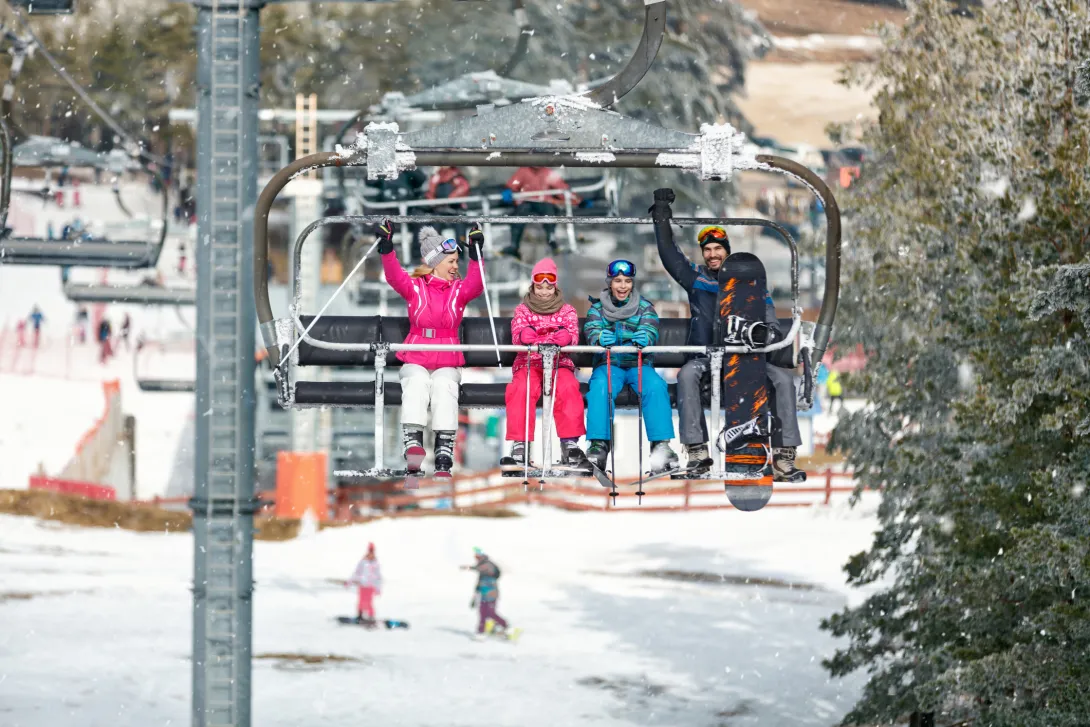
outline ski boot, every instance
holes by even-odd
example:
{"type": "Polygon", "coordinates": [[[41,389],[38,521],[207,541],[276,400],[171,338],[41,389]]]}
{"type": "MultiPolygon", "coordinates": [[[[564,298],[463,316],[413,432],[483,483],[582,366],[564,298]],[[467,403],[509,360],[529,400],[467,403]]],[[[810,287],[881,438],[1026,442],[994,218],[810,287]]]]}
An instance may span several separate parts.
{"type": "Polygon", "coordinates": [[[687,446],[687,453],[686,472],[690,475],[703,475],[709,472],[713,461],[709,454],[707,442],[699,444],[691,444],[687,446]]]}
{"type": "Polygon", "coordinates": [[[593,469],[586,455],[578,446],[575,440],[561,441],[562,456],[560,464],[574,474],[580,474],[589,475],[593,474],[593,469]]]}
{"type": "Polygon", "coordinates": [[[410,425],[403,425],[403,437],[404,455],[407,465],[407,470],[411,472],[419,472],[426,456],[426,452],[423,446],[423,441],[424,433],[422,428],[417,427],[410,425]]]}
{"type": "Polygon", "coordinates": [[[650,470],[649,475],[657,475],[678,468],[679,464],[679,459],[676,453],[672,449],[668,441],[659,441],[652,443],[649,461],[650,470]]]}
{"type": "Polygon", "coordinates": [[[775,482],[781,482],[798,483],[806,481],[806,473],[795,467],[796,447],[778,447],[773,449],[773,473],[775,482]]]}
{"type": "Polygon", "coordinates": [[[512,245],[501,250],[500,255],[511,257],[516,259],[520,259],[520,252],[518,248],[512,245]]]}
{"type": "Polygon", "coordinates": [[[610,451],[610,445],[608,441],[602,440],[592,440],[587,452],[587,459],[596,467],[600,470],[605,471],[607,462],[608,455],[610,451]]]}
{"type": "Polygon", "coordinates": [[[435,449],[434,466],[435,470],[434,475],[438,478],[450,478],[453,465],[453,454],[456,431],[435,431],[435,449]]]}
{"type": "Polygon", "coordinates": [[[510,455],[502,457],[500,461],[500,467],[502,472],[518,472],[523,470],[527,467],[532,468],[535,466],[530,462],[526,451],[526,447],[524,441],[517,441],[513,443],[510,455]]]}

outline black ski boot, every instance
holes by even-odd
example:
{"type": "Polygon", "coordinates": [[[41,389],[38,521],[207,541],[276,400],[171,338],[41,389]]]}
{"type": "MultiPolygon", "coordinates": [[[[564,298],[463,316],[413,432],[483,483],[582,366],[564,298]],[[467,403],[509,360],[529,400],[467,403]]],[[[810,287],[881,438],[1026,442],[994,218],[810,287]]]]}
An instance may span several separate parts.
{"type": "Polygon", "coordinates": [[[609,442],[605,440],[592,440],[587,452],[587,459],[596,467],[600,470],[605,471],[610,448],[609,442]]]}
{"type": "Polygon", "coordinates": [[[517,441],[513,443],[510,455],[503,456],[500,461],[500,467],[502,472],[517,472],[523,470],[527,467],[533,468],[533,464],[527,461],[526,449],[524,441],[517,441]]]}
{"type": "Polygon", "coordinates": [[[562,456],[560,464],[566,468],[570,469],[573,473],[591,475],[593,471],[591,464],[586,455],[578,446],[576,441],[561,441],[562,456]]]}
{"type": "Polygon", "coordinates": [[[418,427],[410,425],[403,425],[403,436],[404,456],[406,460],[407,468],[408,472],[419,472],[426,456],[426,452],[423,446],[424,431],[418,427]]]}
{"type": "Polygon", "coordinates": [[[652,443],[649,461],[650,470],[649,474],[654,475],[669,471],[678,468],[679,464],[679,459],[676,453],[672,449],[668,441],[658,441],[652,443]]]}
{"type": "Polygon", "coordinates": [[[501,250],[500,255],[511,257],[516,259],[520,259],[520,252],[518,248],[512,245],[511,245],[501,250]]]}
{"type": "Polygon", "coordinates": [[[456,432],[452,431],[435,431],[435,450],[434,462],[435,470],[434,475],[438,478],[450,478],[453,465],[453,457],[456,432]]]}
{"type": "Polygon", "coordinates": [[[712,460],[710,456],[707,443],[687,445],[687,458],[686,467],[689,474],[703,475],[710,471],[712,460]]]}
{"type": "Polygon", "coordinates": [[[773,469],[774,481],[779,482],[800,483],[806,481],[806,473],[796,468],[795,464],[796,452],[796,447],[779,447],[773,449],[773,469]]]}

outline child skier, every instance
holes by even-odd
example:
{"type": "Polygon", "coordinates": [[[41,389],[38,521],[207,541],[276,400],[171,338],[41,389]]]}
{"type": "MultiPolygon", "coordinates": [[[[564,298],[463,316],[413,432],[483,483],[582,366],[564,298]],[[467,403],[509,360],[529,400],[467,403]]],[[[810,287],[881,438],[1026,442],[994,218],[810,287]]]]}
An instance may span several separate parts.
{"type": "MultiPolygon", "coordinates": [[[[388,284],[407,301],[411,329],[404,343],[460,344],[459,330],[466,305],[483,292],[483,280],[477,251],[484,234],[476,224],[469,234],[469,264],[466,279],[459,279],[459,246],[455,240],[443,238],[432,226],[421,228],[420,239],[423,263],[410,275],[402,269],[394,252],[392,223],[385,219],[379,228],[379,250],[388,284]]],[[[402,351],[396,355],[404,364],[401,368],[402,404],[401,414],[405,457],[410,471],[419,471],[425,455],[423,440],[430,407],[435,438],[435,476],[450,478],[458,419],[458,404],[461,369],[465,362],[462,352],[402,351]]]]}
{"type": "Polygon", "coordinates": [[[345,585],[356,585],[358,589],[357,623],[374,623],[375,617],[373,598],[381,593],[382,578],[380,566],[375,555],[374,543],[369,543],[365,556],[361,559],[349,581],[346,581],[345,585]]]}
{"type": "MultiPolygon", "coordinates": [[[[658,316],[652,303],[638,294],[635,285],[636,265],[628,260],[615,260],[607,266],[607,287],[602,292],[601,299],[591,297],[592,305],[588,312],[584,330],[585,344],[609,347],[615,345],[644,347],[654,345],[658,338],[658,316]]],[[[588,459],[600,469],[605,469],[609,450],[612,423],[610,401],[615,399],[626,384],[634,391],[640,391],[638,355],[633,353],[610,354],[611,371],[607,370],[607,355],[596,354],[587,398],[588,416],[587,421],[588,459]]],[[[673,418],[667,385],[653,367],[653,355],[643,355],[642,382],[642,408],[646,435],[651,444],[651,473],[655,474],[677,467],[678,457],[668,444],[674,436],[673,418]]]]}
{"type": "Polygon", "coordinates": [[[478,578],[473,599],[471,601],[471,608],[478,607],[479,621],[477,631],[477,638],[483,638],[486,632],[492,634],[494,626],[499,626],[502,632],[506,632],[508,628],[508,622],[496,613],[499,594],[498,587],[498,579],[500,575],[500,570],[481,549],[474,547],[474,552],[476,563],[471,566],[460,566],[464,570],[472,570],[478,572],[478,578]]]}
{"type": "MultiPolygon", "coordinates": [[[[574,307],[565,303],[558,282],[557,266],[550,257],[537,262],[532,271],[532,286],[515,311],[511,322],[512,342],[517,345],[552,344],[563,346],[576,344],[579,338],[578,315],[574,307]]],[[[536,404],[542,393],[543,375],[542,357],[539,353],[518,353],[512,368],[512,382],[507,386],[505,396],[507,416],[506,440],[513,442],[511,454],[501,459],[501,469],[512,471],[527,466],[529,454],[524,444],[534,438],[536,404]]],[[[553,413],[557,434],[561,441],[562,464],[587,474],[592,473],[586,456],[576,443],[585,432],[583,399],[574,372],[574,363],[567,355],[561,354],[556,359],[553,390],[554,399],[553,413]]]]}

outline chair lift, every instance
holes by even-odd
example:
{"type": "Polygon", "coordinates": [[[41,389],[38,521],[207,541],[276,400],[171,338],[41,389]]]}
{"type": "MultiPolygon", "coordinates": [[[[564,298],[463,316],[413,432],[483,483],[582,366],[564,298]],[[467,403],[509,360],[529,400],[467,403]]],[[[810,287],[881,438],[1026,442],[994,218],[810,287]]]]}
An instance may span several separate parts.
{"type": "MultiPolygon", "coordinates": [[[[153,340],[149,341],[141,335],[134,349],[133,366],[133,374],[138,386],[141,391],[155,393],[194,393],[196,389],[196,382],[192,379],[168,378],[152,378],[141,375],[140,360],[142,354],[149,350],[157,350],[161,352],[168,352],[169,348],[164,341],[153,340]]],[[[176,315],[184,327],[189,330],[193,337],[185,339],[186,341],[197,340],[191,324],[186,321],[179,308],[175,308],[176,315]]]]}
{"type": "Polygon", "coordinates": [[[175,378],[167,379],[158,379],[147,377],[142,375],[140,364],[141,357],[150,349],[155,349],[166,352],[168,348],[163,342],[142,340],[134,349],[133,360],[133,374],[140,391],[152,393],[193,393],[196,389],[196,380],[175,378]]]}
{"type": "MultiPolygon", "coordinates": [[[[399,388],[384,385],[384,369],[400,363],[388,360],[388,352],[402,350],[457,350],[466,353],[466,366],[509,366],[517,352],[541,351],[544,363],[544,468],[532,475],[541,479],[569,477],[571,473],[556,469],[551,460],[551,376],[557,353],[572,354],[578,368],[589,365],[589,355],[607,350],[597,346],[511,345],[507,327],[489,327],[482,319],[464,318],[459,345],[401,344],[410,326],[407,318],[322,316],[329,302],[313,317],[299,312],[300,280],[295,276],[294,302],[288,318],[276,318],[271,308],[267,274],[269,212],[280,190],[298,173],[325,167],[364,166],[370,179],[391,178],[418,165],[662,168],[689,170],[707,182],[729,179],[734,171],[747,169],[782,174],[804,184],[823,201],[827,223],[826,276],[822,306],[817,322],[802,324],[798,296],[798,259],[794,241],[783,228],[767,220],[719,218],[673,218],[676,225],[726,224],[777,227],[792,251],[792,326],[784,341],[757,349],[740,345],[684,346],[686,322],[660,319],[660,344],[644,350],[657,355],[656,367],[677,367],[685,353],[709,355],[712,381],[720,380],[725,355],[759,353],[788,357],[788,365],[802,363],[806,382],[798,406],[807,410],[812,402],[813,362],[820,362],[829,344],[839,296],[840,218],[836,200],[824,182],[805,166],[776,156],[743,152],[744,136],[728,125],[703,125],[699,135],[658,127],[606,110],[636,85],[652,64],[663,36],[667,1],[646,4],[643,35],[633,56],[617,76],[585,95],[534,98],[435,127],[401,134],[395,123],[370,123],[350,149],[310,155],[295,161],[272,178],[257,198],[254,229],[254,286],[259,326],[277,386],[277,399],[282,407],[345,406],[383,407],[398,402],[399,388]],[[295,380],[299,366],[358,366],[375,370],[375,383],[312,382],[295,380]],[[798,354],[787,349],[799,335],[798,354]]],[[[460,406],[503,408],[505,384],[465,384],[460,390],[460,406]]],[[[708,479],[723,480],[732,503],[739,492],[765,483],[762,479],[734,479],[716,437],[716,459],[708,479]]],[[[294,265],[299,265],[301,245],[316,227],[337,222],[377,223],[377,215],[319,219],[303,230],[293,245],[294,265]]],[[[356,475],[385,478],[402,478],[405,472],[386,468],[379,448],[374,468],[356,475]]],[[[576,224],[649,224],[649,218],[583,217],[576,224]]],[[[711,432],[719,433],[721,386],[710,387],[711,432]]],[[[463,224],[495,222],[497,217],[442,218],[463,224]]],[[[557,221],[561,217],[506,218],[502,221],[557,221]]],[[[366,259],[366,254],[344,281],[335,298],[366,259]]],[[[382,417],[376,417],[376,439],[382,441],[382,417]]],[[[634,353],[637,348],[614,346],[612,351],[634,353]]],[[[630,406],[635,402],[622,396],[617,406],[630,406]]],[[[418,216],[411,219],[425,224],[433,218],[418,216]]],[[[759,509],[766,499],[741,509],[759,509]]],[[[532,472],[524,471],[527,486],[532,472]]]]}
{"type": "MultiPolygon", "coordinates": [[[[0,263],[17,264],[130,268],[155,267],[166,236],[169,207],[168,192],[157,172],[142,163],[132,168],[139,168],[159,179],[162,190],[162,216],[160,221],[151,221],[147,228],[154,236],[140,240],[131,239],[112,241],[101,239],[53,240],[8,236],[6,224],[10,201],[14,168],[21,166],[94,168],[118,172],[129,166],[113,155],[101,154],[56,138],[29,135],[19,127],[12,115],[15,82],[27,57],[37,48],[62,78],[109,124],[124,138],[130,138],[86,93],[45,49],[18,11],[15,15],[28,35],[24,39],[9,31],[3,31],[3,40],[9,44],[13,57],[11,72],[0,101],[0,142],[4,147],[0,155],[2,177],[0,189],[0,263]]],[[[127,212],[115,186],[114,193],[123,211],[127,212]]],[[[131,156],[151,158],[144,152],[134,152],[131,156]]]]}

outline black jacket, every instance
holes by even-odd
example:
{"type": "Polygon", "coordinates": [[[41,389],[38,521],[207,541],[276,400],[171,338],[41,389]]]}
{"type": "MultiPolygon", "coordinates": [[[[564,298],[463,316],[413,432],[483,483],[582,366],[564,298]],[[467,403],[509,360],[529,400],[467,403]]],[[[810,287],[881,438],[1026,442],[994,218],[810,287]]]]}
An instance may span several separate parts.
{"type": "MultiPolygon", "coordinates": [[[[669,219],[654,223],[659,256],[667,272],[688,294],[691,317],[687,345],[698,346],[708,346],[717,342],[718,306],[719,287],[716,275],[705,266],[692,263],[676,244],[669,219]]],[[[782,335],[770,293],[766,289],[766,313],[765,320],[775,331],[774,336],[778,340],[782,335]]]]}

